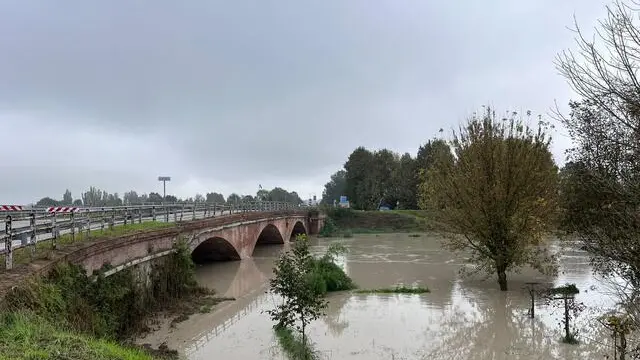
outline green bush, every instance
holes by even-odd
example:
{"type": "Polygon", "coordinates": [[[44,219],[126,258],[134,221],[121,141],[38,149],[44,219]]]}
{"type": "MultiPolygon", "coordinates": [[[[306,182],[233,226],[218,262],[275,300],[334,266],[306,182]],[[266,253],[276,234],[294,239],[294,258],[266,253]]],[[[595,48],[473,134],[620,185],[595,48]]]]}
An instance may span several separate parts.
{"type": "Polygon", "coordinates": [[[341,244],[335,243],[330,245],[326,253],[321,258],[313,260],[314,264],[312,274],[312,278],[315,286],[322,294],[329,292],[349,290],[353,289],[356,287],[352,279],[346,274],[342,268],[335,263],[337,257],[347,252],[347,249],[341,244]]]}
{"type": "Polygon", "coordinates": [[[337,232],[338,234],[338,229],[336,225],[334,220],[330,217],[326,217],[325,220],[324,225],[318,235],[320,237],[331,237],[336,236],[337,232]]]}
{"type": "Polygon", "coordinates": [[[144,321],[150,313],[176,299],[199,290],[194,277],[194,267],[189,253],[184,244],[179,244],[175,252],[154,268],[150,289],[145,288],[135,276],[132,268],[120,272],[105,278],[101,273],[95,278],[88,276],[82,266],[65,263],[59,264],[45,277],[33,280],[8,292],[2,302],[1,310],[7,313],[30,312],[46,320],[80,332],[101,338],[114,339],[124,339],[144,328],[144,321]]]}

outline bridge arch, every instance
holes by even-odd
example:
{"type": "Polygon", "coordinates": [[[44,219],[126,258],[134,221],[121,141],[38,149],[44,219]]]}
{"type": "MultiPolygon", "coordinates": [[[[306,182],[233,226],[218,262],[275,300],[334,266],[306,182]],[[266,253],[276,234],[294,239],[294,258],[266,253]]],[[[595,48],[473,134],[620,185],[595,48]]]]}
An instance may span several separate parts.
{"type": "Polygon", "coordinates": [[[196,263],[200,263],[216,261],[225,261],[240,260],[241,258],[240,254],[233,244],[226,239],[218,236],[214,236],[209,238],[208,238],[195,247],[191,254],[192,260],[196,263]]]}
{"type": "Polygon", "coordinates": [[[274,244],[284,244],[285,242],[280,230],[273,224],[269,223],[262,229],[257,238],[255,245],[257,246],[261,245],[274,244]]]}
{"type": "Polygon", "coordinates": [[[296,236],[300,234],[303,234],[308,235],[307,230],[303,222],[299,220],[297,220],[293,226],[290,236],[290,241],[295,241],[296,236]]]}

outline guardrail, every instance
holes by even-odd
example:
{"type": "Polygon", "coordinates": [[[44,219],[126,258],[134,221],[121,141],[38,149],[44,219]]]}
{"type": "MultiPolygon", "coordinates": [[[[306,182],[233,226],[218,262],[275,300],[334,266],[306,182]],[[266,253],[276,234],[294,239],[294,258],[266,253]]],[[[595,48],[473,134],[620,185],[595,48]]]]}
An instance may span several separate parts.
{"type": "Polygon", "coordinates": [[[284,210],[302,209],[298,205],[282,202],[246,202],[226,205],[202,203],[190,203],[155,205],[121,206],[113,207],[42,207],[12,211],[0,212],[0,226],[4,225],[4,234],[0,236],[0,245],[4,245],[0,250],[0,255],[5,255],[5,269],[9,270],[13,268],[13,254],[16,249],[31,247],[31,257],[35,258],[38,242],[50,240],[52,249],[56,249],[58,239],[63,235],[69,234],[73,243],[77,234],[85,233],[88,239],[92,230],[112,230],[115,226],[139,223],[146,221],[171,222],[177,222],[209,218],[226,214],[261,211],[266,212],[284,210]]]}

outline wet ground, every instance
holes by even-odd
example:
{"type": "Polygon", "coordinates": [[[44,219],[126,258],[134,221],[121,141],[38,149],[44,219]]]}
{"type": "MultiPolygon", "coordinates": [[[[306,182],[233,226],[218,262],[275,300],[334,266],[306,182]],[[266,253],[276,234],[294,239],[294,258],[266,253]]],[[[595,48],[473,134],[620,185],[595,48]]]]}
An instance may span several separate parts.
{"type": "MultiPolygon", "coordinates": [[[[611,339],[595,318],[615,303],[608,286],[592,274],[586,254],[569,246],[559,250],[561,255],[559,276],[547,278],[532,270],[524,269],[520,274],[509,274],[509,292],[500,292],[495,278],[462,277],[458,271],[466,266],[465,257],[442,250],[439,239],[430,235],[411,237],[407,234],[359,235],[352,238],[339,240],[350,248],[350,253],[341,259],[341,264],[361,288],[389,287],[400,284],[428,286],[432,292],[421,295],[364,295],[345,293],[330,296],[327,316],[313,323],[309,336],[323,359],[601,359],[613,353],[611,339]],[[581,292],[576,299],[588,306],[576,320],[580,345],[568,345],[558,342],[562,334],[560,323],[562,310],[538,300],[535,319],[528,318],[529,297],[524,284],[533,281],[558,285],[575,282],[581,292]]],[[[273,307],[276,299],[266,292],[271,269],[281,247],[271,246],[257,248],[253,259],[200,266],[197,271],[200,284],[216,289],[219,295],[237,297],[238,301],[225,303],[209,314],[199,314],[171,329],[165,328],[140,341],[156,344],[164,342],[181,352],[187,359],[283,359],[274,339],[270,319],[264,311],[273,307]]],[[[313,250],[322,252],[328,244],[328,240],[315,240],[313,250]]]]}

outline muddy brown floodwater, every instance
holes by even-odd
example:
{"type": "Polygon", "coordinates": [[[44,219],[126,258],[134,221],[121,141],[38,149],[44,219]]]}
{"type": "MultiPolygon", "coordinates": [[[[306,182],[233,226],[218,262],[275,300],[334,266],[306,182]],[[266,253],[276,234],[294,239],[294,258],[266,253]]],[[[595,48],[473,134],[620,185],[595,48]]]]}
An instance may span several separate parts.
{"type": "MultiPolygon", "coordinates": [[[[351,251],[339,262],[361,288],[390,287],[398,283],[427,286],[432,292],[421,295],[366,295],[343,293],[330,296],[327,316],[311,324],[310,338],[323,359],[483,359],[603,359],[605,354],[612,354],[612,340],[595,318],[605,308],[613,306],[614,302],[606,283],[592,275],[587,254],[570,246],[553,246],[561,254],[559,276],[547,278],[532,270],[524,270],[518,274],[509,274],[509,292],[500,292],[495,278],[462,277],[458,270],[467,265],[465,256],[442,250],[439,238],[426,234],[413,238],[406,234],[386,234],[382,235],[359,235],[349,239],[313,240],[313,251],[322,252],[331,241],[342,241],[351,251]],[[562,332],[559,322],[562,311],[538,301],[535,320],[528,317],[529,296],[524,287],[530,280],[559,285],[569,282],[575,283],[581,291],[577,298],[588,306],[576,320],[580,345],[567,345],[559,342],[562,332]]],[[[220,304],[212,313],[195,315],[173,329],[163,328],[139,341],[157,345],[164,342],[191,360],[218,359],[232,360],[283,359],[274,337],[269,316],[263,312],[275,305],[276,298],[267,292],[272,266],[283,246],[257,247],[253,259],[199,266],[197,270],[198,281],[203,285],[213,288],[221,295],[235,297],[237,301],[220,304]]]]}

